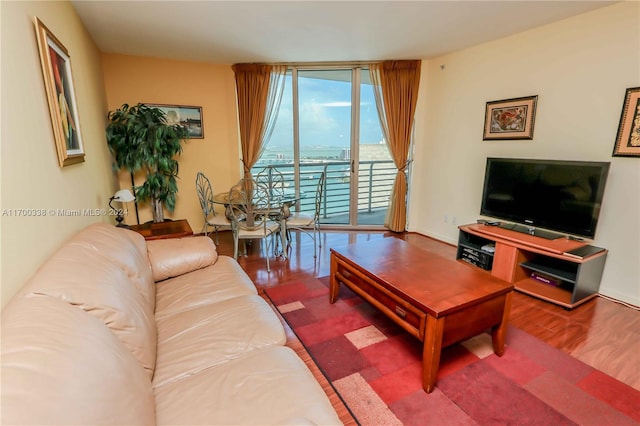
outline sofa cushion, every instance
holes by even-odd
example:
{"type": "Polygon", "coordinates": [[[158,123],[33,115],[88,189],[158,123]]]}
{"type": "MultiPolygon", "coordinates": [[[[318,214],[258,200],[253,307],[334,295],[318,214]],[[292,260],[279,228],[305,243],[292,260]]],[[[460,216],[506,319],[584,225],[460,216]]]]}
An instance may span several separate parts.
{"type": "Polygon", "coordinates": [[[283,346],[273,346],[259,350],[255,350],[241,357],[200,372],[184,379],[155,388],[156,406],[156,419],[158,425],[170,425],[185,424],[194,425],[217,424],[221,425],[242,424],[248,425],[287,424],[317,424],[328,425],[341,423],[326,395],[304,363],[291,348],[283,346]]]}
{"type": "Polygon", "coordinates": [[[177,239],[155,240],[147,241],[147,249],[154,280],[159,281],[184,274],[214,264],[218,257],[215,245],[210,238],[202,236],[197,236],[177,239]]]}
{"type": "Polygon", "coordinates": [[[69,244],[79,245],[89,249],[89,257],[83,260],[88,261],[95,255],[105,257],[123,269],[141,293],[153,311],[155,304],[155,287],[148,258],[146,244],[144,238],[136,232],[102,223],[96,223],[85,228],[73,237],[69,244]]]}
{"type": "Polygon", "coordinates": [[[156,326],[153,309],[131,279],[131,274],[107,257],[94,253],[94,248],[84,244],[74,244],[75,238],[70,244],[66,244],[47,261],[24,288],[23,295],[37,294],[55,297],[71,305],[76,309],[81,309],[104,323],[120,339],[152,377],[156,360],[156,326]]]}
{"type": "Polygon", "coordinates": [[[287,342],[283,326],[271,307],[259,295],[238,297],[167,316],[157,322],[158,338],[158,351],[156,369],[153,381],[153,386],[159,386],[197,373],[203,370],[241,356],[250,351],[271,345],[281,345],[287,342]]]}
{"type": "Polygon", "coordinates": [[[2,312],[1,377],[2,396],[1,403],[2,423],[14,425],[21,424],[86,424],[141,424],[149,425],[155,423],[155,404],[149,377],[130,352],[100,320],[57,298],[41,295],[31,295],[13,299],[2,312]]]}
{"type": "Polygon", "coordinates": [[[234,259],[227,256],[219,256],[215,264],[192,272],[188,274],[165,280],[157,283],[156,296],[157,294],[155,315],[157,320],[170,315],[239,296],[257,294],[255,286],[240,266],[234,259]]]}

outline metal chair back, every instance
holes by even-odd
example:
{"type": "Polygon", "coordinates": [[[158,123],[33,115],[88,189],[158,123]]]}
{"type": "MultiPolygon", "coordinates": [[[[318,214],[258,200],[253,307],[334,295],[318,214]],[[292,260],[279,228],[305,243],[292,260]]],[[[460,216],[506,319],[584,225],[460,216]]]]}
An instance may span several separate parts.
{"type": "Polygon", "coordinates": [[[238,229],[254,231],[262,227],[266,229],[266,222],[268,221],[271,210],[271,205],[268,188],[252,179],[243,178],[230,189],[229,196],[230,214],[232,218],[232,222],[238,229]]]}
{"type": "Polygon", "coordinates": [[[275,168],[271,167],[266,167],[260,171],[255,177],[256,182],[267,187],[269,191],[269,195],[272,200],[284,196],[284,190],[286,186],[283,174],[275,168]]]}
{"type": "Polygon", "coordinates": [[[215,212],[213,204],[213,190],[211,184],[209,180],[202,172],[198,172],[196,178],[196,189],[199,201],[203,214],[205,224],[210,214],[215,215],[215,212]]]}
{"type": "Polygon", "coordinates": [[[316,190],[315,199],[315,204],[314,221],[316,225],[319,224],[321,207],[325,181],[325,172],[322,172],[318,181],[316,190]]]}

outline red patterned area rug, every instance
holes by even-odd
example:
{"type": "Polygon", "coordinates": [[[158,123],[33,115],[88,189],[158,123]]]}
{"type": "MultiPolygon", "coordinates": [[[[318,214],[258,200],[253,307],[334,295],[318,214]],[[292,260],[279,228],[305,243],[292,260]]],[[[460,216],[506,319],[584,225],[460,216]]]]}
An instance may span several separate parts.
{"type": "Polygon", "coordinates": [[[267,294],[359,422],[363,425],[597,425],[638,425],[640,421],[640,392],[512,326],[508,330],[505,353],[501,358],[493,354],[490,335],[486,333],[445,349],[442,354],[435,391],[428,395],[421,388],[421,343],[347,288],[341,285],[339,300],[333,305],[328,303],[328,277],[266,289],[267,294]]]}

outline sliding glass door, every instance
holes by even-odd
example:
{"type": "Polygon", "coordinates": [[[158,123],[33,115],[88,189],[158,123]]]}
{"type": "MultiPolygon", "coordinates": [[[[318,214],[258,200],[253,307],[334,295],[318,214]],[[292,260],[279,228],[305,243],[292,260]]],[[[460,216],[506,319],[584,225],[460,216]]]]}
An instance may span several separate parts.
{"type": "Polygon", "coordinates": [[[274,131],[258,163],[254,168],[255,172],[267,167],[275,167],[285,175],[286,182],[302,194],[302,200],[298,207],[305,212],[313,212],[316,183],[321,173],[326,173],[325,190],[321,205],[321,223],[327,225],[383,225],[395,169],[383,140],[368,72],[358,67],[340,67],[304,68],[292,67],[287,75],[285,89],[274,131]]]}
{"type": "Polygon", "coordinates": [[[301,178],[307,178],[302,171],[325,171],[325,196],[322,205],[322,223],[343,224],[350,224],[351,198],[351,171],[350,156],[352,133],[352,69],[333,69],[331,70],[298,70],[298,89],[297,94],[298,108],[300,159],[301,178]]]}

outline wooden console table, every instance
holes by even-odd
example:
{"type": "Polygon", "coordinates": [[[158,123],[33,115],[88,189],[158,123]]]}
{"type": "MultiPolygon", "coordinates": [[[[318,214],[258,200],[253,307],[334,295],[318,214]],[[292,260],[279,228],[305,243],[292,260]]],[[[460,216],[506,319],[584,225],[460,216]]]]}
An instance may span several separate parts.
{"type": "Polygon", "coordinates": [[[153,240],[185,237],[194,235],[187,220],[183,219],[179,220],[168,221],[157,223],[151,222],[143,224],[130,226],[130,229],[139,233],[147,240],[153,240]]]}
{"type": "Polygon", "coordinates": [[[378,241],[352,244],[331,249],[330,303],[336,302],[340,284],[344,284],[378,309],[423,343],[423,363],[422,382],[423,388],[428,394],[434,389],[442,348],[474,336],[491,328],[494,352],[500,357],[503,353],[513,285],[462,263],[421,249],[391,236],[378,241]]]}

